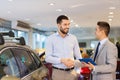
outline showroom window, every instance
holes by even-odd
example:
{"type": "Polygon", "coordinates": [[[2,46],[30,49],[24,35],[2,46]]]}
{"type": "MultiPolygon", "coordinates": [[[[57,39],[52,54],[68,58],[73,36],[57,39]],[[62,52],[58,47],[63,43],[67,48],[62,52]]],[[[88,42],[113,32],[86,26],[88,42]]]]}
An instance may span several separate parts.
{"type": "Polygon", "coordinates": [[[10,28],[6,28],[0,27],[0,32],[6,31],[10,31],[11,29],[10,28]]]}
{"type": "Polygon", "coordinates": [[[98,42],[97,40],[95,41],[91,41],[91,44],[90,45],[93,50],[96,46],[97,46],[98,42]]]}
{"type": "Polygon", "coordinates": [[[45,48],[45,42],[46,36],[45,35],[41,35],[38,33],[33,33],[33,49],[44,48],[45,48]]]}
{"type": "Polygon", "coordinates": [[[16,38],[17,37],[24,37],[26,43],[28,46],[28,32],[16,30],[12,30],[14,33],[16,38]]]}

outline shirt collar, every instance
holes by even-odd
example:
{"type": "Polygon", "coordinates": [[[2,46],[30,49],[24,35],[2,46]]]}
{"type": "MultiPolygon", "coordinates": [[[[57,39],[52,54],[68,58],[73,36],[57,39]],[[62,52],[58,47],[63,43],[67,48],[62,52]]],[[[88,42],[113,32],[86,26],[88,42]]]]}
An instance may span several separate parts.
{"type": "MultiPolygon", "coordinates": [[[[61,36],[60,35],[57,31],[56,34],[57,36],[61,36]]],[[[69,34],[68,32],[66,36],[69,36],[69,34]]]]}
{"type": "Polygon", "coordinates": [[[107,38],[104,39],[100,41],[100,45],[102,45],[109,39],[107,38]]]}

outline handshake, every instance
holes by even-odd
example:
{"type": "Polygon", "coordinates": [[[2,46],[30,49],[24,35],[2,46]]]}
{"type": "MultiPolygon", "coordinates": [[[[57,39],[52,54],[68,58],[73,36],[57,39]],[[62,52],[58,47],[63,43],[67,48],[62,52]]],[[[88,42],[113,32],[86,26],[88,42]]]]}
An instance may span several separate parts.
{"type": "Polygon", "coordinates": [[[88,63],[77,60],[74,60],[70,58],[62,58],[61,61],[66,67],[70,68],[75,66],[76,67],[87,67],[93,69],[94,67],[94,65],[92,63],[88,62],[88,63]]]}
{"type": "Polygon", "coordinates": [[[62,63],[67,67],[69,68],[74,67],[74,60],[70,58],[63,58],[61,59],[61,63],[62,63]]]}

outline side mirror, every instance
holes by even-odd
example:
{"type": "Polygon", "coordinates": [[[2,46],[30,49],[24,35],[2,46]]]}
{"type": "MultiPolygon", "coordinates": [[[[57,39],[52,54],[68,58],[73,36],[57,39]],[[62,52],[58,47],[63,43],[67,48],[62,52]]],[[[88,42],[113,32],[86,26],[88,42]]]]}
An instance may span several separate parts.
{"type": "Polygon", "coordinates": [[[14,76],[8,75],[6,75],[2,77],[1,80],[19,80],[21,79],[14,76]]]}

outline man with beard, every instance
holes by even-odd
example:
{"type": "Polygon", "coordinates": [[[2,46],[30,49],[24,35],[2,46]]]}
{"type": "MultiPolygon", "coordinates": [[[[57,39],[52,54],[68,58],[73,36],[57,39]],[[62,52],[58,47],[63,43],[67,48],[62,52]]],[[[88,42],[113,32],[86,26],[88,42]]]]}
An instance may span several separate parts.
{"type": "Polygon", "coordinates": [[[77,74],[74,69],[74,59],[79,59],[83,58],[81,56],[79,47],[78,42],[75,36],[71,34],[67,33],[69,32],[70,25],[70,21],[67,16],[63,15],[60,15],[57,19],[57,23],[58,29],[57,33],[55,33],[48,37],[47,41],[46,42],[46,50],[45,55],[46,53],[46,59],[45,57],[46,62],[52,63],[53,68],[52,79],[53,80],[77,80],[77,74]]]}

